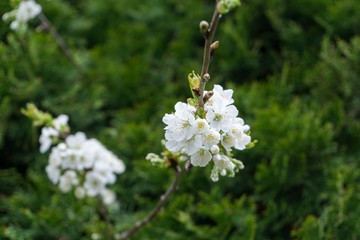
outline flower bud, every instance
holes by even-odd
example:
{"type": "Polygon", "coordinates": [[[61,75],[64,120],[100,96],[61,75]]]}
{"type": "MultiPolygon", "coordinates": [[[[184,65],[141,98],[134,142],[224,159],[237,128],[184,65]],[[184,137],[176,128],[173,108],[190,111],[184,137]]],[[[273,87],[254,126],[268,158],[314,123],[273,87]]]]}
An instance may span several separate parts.
{"type": "Polygon", "coordinates": [[[216,41],[212,43],[210,47],[213,49],[217,49],[218,48],[220,44],[219,41],[216,41]]]}
{"type": "Polygon", "coordinates": [[[212,91],[207,91],[204,93],[204,97],[203,100],[205,104],[213,95],[215,93],[212,91]]]}
{"type": "Polygon", "coordinates": [[[209,81],[210,80],[210,76],[209,73],[205,73],[202,78],[204,81],[209,81]]]}
{"type": "Polygon", "coordinates": [[[209,26],[209,23],[206,21],[201,21],[199,25],[200,31],[204,36],[208,30],[209,26]]]}
{"type": "Polygon", "coordinates": [[[79,199],[83,199],[85,197],[86,193],[85,189],[81,187],[78,187],[76,188],[74,193],[76,198],[79,199]]]}
{"type": "Polygon", "coordinates": [[[218,146],[216,145],[212,145],[214,146],[211,146],[210,150],[212,154],[216,155],[217,154],[218,154],[220,150],[218,146]]]}
{"type": "Polygon", "coordinates": [[[215,53],[215,52],[218,48],[220,44],[219,41],[216,41],[212,43],[210,47],[210,56],[212,57],[215,53]]]}
{"type": "Polygon", "coordinates": [[[218,154],[216,154],[213,156],[213,160],[216,161],[220,161],[221,160],[221,156],[218,154]]]}
{"type": "Polygon", "coordinates": [[[187,154],[187,152],[185,148],[184,147],[181,151],[182,156],[183,155],[187,154]]]}
{"type": "Polygon", "coordinates": [[[219,170],[216,166],[214,166],[211,172],[211,176],[210,174],[211,179],[213,182],[217,182],[219,179],[218,169],[219,170]]]}

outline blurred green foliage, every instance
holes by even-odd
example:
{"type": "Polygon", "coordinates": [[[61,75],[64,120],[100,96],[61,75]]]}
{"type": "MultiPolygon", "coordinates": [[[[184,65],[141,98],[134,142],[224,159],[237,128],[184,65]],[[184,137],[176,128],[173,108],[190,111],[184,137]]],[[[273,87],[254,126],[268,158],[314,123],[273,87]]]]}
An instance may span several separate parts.
{"type": "MultiPolygon", "coordinates": [[[[28,32],[20,35],[10,31],[8,24],[0,23],[0,239],[89,239],[95,232],[105,239],[110,239],[113,233],[126,229],[150,210],[167,187],[173,176],[171,170],[154,168],[144,159],[148,152],[160,153],[164,126],[161,119],[164,114],[171,112],[176,101],[185,101],[190,95],[187,84],[187,76],[192,70],[200,71],[203,40],[197,29],[199,21],[210,18],[214,2],[209,0],[194,1],[172,0],[168,1],[78,0],[40,1],[46,14],[72,49],[76,59],[88,74],[83,75],[69,62],[48,33],[42,31],[37,20],[32,21],[28,32]],[[63,194],[50,183],[44,170],[48,157],[39,154],[38,138],[39,130],[31,127],[31,122],[20,114],[20,109],[28,102],[34,102],[39,108],[55,114],[68,113],[73,131],[83,130],[90,137],[96,137],[125,161],[127,169],[113,188],[117,194],[120,204],[109,209],[110,225],[101,216],[96,199],[79,201],[69,194],[63,194]]],[[[157,218],[138,232],[134,239],[305,239],[360,239],[360,67],[360,2],[356,0],[265,0],[243,0],[242,6],[221,19],[217,39],[221,44],[210,67],[211,85],[216,83],[235,89],[234,98],[241,115],[252,128],[252,137],[260,141],[255,148],[234,154],[245,163],[245,169],[234,178],[225,178],[216,184],[209,180],[210,169],[193,168],[184,176],[176,193],[157,218]]],[[[0,15],[11,9],[8,1],[0,1],[0,15]]]]}

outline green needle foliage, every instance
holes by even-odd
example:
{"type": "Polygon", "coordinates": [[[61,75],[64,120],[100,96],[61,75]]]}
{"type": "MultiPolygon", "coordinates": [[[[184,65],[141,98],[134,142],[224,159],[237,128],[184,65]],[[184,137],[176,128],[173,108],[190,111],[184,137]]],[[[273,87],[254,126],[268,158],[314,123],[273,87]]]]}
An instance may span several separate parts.
{"type": "MultiPolygon", "coordinates": [[[[127,229],[151,210],[170,183],[174,173],[169,169],[155,168],[144,158],[150,152],[161,152],[164,125],[161,120],[164,114],[172,111],[174,103],[190,98],[187,76],[190,71],[200,72],[204,38],[198,31],[199,22],[212,15],[213,1],[155,0],[151,1],[95,0],[39,0],[44,12],[68,44],[75,58],[86,74],[82,74],[66,57],[36,18],[30,22],[29,31],[19,34],[11,31],[7,23],[0,24],[0,239],[89,239],[94,238],[111,239],[113,235],[127,229]],[[117,194],[120,203],[108,209],[108,222],[102,218],[97,199],[79,200],[69,194],[63,194],[48,180],[44,169],[48,160],[46,155],[39,154],[38,132],[20,112],[29,101],[39,108],[56,116],[62,113],[68,114],[73,131],[83,131],[90,137],[95,137],[123,160],[128,168],[112,188],[117,194]]],[[[234,90],[235,104],[250,126],[253,139],[260,140],[254,149],[234,153],[234,157],[243,161],[245,168],[234,178],[223,178],[215,184],[209,178],[211,169],[192,169],[184,175],[176,192],[155,220],[139,230],[133,239],[257,239],[261,240],[286,239],[360,239],[360,33],[360,2],[356,0],[294,0],[290,1],[270,0],[243,0],[240,7],[223,16],[215,39],[221,43],[210,66],[211,79],[206,87],[208,91],[215,83],[234,90]]],[[[10,10],[10,1],[0,1],[0,15],[10,10]]]]}

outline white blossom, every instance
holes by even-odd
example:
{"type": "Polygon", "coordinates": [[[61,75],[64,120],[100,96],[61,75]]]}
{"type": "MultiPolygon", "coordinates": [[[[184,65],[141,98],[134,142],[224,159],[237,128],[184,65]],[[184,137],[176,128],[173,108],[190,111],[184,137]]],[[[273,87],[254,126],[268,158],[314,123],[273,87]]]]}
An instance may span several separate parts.
{"type": "Polygon", "coordinates": [[[205,167],[211,162],[213,162],[213,169],[211,173],[211,179],[216,182],[220,175],[234,176],[236,169],[241,169],[239,161],[230,157],[232,149],[244,150],[251,141],[249,134],[250,127],[244,123],[243,119],[238,116],[239,111],[233,103],[233,90],[229,89],[225,90],[219,85],[215,85],[211,96],[206,102],[202,111],[197,112],[195,107],[190,104],[179,102],[175,106],[175,112],[171,114],[165,114],[162,121],[166,124],[165,131],[165,147],[169,150],[180,155],[181,160],[190,160],[193,166],[205,167]]]}
{"type": "Polygon", "coordinates": [[[238,115],[238,111],[236,107],[233,105],[227,105],[227,101],[223,99],[219,98],[218,100],[214,101],[212,105],[206,107],[207,112],[206,115],[206,119],[213,128],[219,131],[221,130],[223,131],[227,131],[231,126],[233,119],[238,115]]]}
{"type": "Polygon", "coordinates": [[[204,134],[208,132],[210,127],[208,123],[205,119],[199,118],[195,120],[195,122],[193,126],[193,130],[195,134],[204,134]]]}
{"type": "MultiPolygon", "coordinates": [[[[107,185],[115,183],[117,174],[122,174],[125,170],[125,165],[117,156],[108,150],[96,139],[87,139],[83,132],[78,132],[73,135],[68,136],[60,143],[52,148],[48,164],[45,170],[50,180],[53,184],[57,184],[62,192],[70,192],[75,188],[74,193],[77,199],[81,199],[87,196],[92,197],[97,196],[101,196],[105,202],[109,204],[113,202],[115,198],[115,194],[107,188],[107,185]]],[[[53,120],[53,127],[43,128],[40,140],[43,150],[47,149],[51,146],[53,137],[60,137],[60,132],[67,128],[68,117],[65,115],[61,115],[53,120]]]]}
{"type": "Polygon", "coordinates": [[[211,152],[204,148],[200,148],[195,154],[191,155],[191,161],[192,165],[197,166],[203,167],[207,165],[210,161],[212,158],[211,152]]]}
{"type": "Polygon", "coordinates": [[[211,147],[218,144],[220,140],[220,133],[217,131],[213,129],[209,131],[203,136],[203,145],[208,148],[212,148],[211,147]]]}
{"type": "Polygon", "coordinates": [[[232,170],[236,167],[235,166],[230,160],[227,156],[223,155],[220,155],[220,160],[218,157],[213,159],[216,166],[221,170],[232,170]]]}
{"type": "Polygon", "coordinates": [[[223,135],[222,133],[221,139],[221,143],[224,148],[229,152],[230,152],[232,147],[233,147],[235,143],[235,139],[231,136],[226,133],[224,133],[223,135]]]}

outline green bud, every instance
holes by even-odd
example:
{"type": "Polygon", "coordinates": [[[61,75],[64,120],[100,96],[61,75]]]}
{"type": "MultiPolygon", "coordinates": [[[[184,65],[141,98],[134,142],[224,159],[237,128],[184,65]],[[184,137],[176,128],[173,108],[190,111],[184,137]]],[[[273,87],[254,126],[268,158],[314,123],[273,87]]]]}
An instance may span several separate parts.
{"type": "Polygon", "coordinates": [[[20,5],[20,4],[22,0],[11,0],[10,2],[10,6],[14,8],[20,5]]]}
{"type": "Polygon", "coordinates": [[[234,8],[241,5],[240,0],[222,0],[218,2],[217,7],[218,10],[220,14],[225,14],[227,13],[234,8]]]}
{"type": "Polygon", "coordinates": [[[213,182],[217,182],[219,179],[219,168],[215,165],[214,164],[212,171],[211,170],[211,174],[210,176],[213,182]]]}
{"type": "Polygon", "coordinates": [[[188,79],[190,87],[191,90],[192,88],[197,86],[198,87],[200,83],[200,79],[201,79],[200,75],[194,73],[196,72],[192,71],[193,72],[188,75],[188,79]]]}
{"type": "Polygon", "coordinates": [[[255,140],[246,145],[246,149],[250,149],[254,147],[255,147],[255,146],[258,141],[259,140],[255,140]]]}
{"type": "Polygon", "coordinates": [[[214,50],[218,48],[220,44],[219,41],[216,41],[212,43],[210,47],[212,48],[210,49],[214,49],[214,50]]]}
{"type": "Polygon", "coordinates": [[[237,172],[239,170],[244,169],[244,164],[239,160],[233,158],[229,159],[232,161],[235,166],[235,169],[233,169],[237,172]]]}
{"type": "Polygon", "coordinates": [[[227,170],[226,172],[228,172],[225,174],[229,177],[235,177],[235,171],[233,170],[227,170]]]}
{"type": "Polygon", "coordinates": [[[200,108],[197,108],[196,112],[196,116],[199,116],[201,118],[205,118],[206,116],[206,112],[203,108],[199,107],[200,108]]]}
{"type": "Polygon", "coordinates": [[[198,99],[197,98],[194,93],[193,89],[196,88],[198,88],[200,84],[200,79],[201,79],[200,75],[194,73],[196,72],[192,71],[193,72],[188,75],[189,86],[192,93],[194,99],[198,99]]]}
{"type": "Polygon", "coordinates": [[[50,114],[39,110],[34,104],[30,103],[29,102],[26,106],[26,108],[21,109],[21,113],[32,120],[34,126],[48,126],[48,127],[52,126],[53,122],[53,118],[50,114]]]}
{"type": "Polygon", "coordinates": [[[188,98],[187,101],[188,104],[195,107],[197,103],[195,99],[191,98],[188,98]]]}
{"type": "Polygon", "coordinates": [[[199,25],[200,31],[203,35],[207,33],[205,32],[207,32],[209,27],[209,23],[206,21],[201,21],[199,25]]]}

